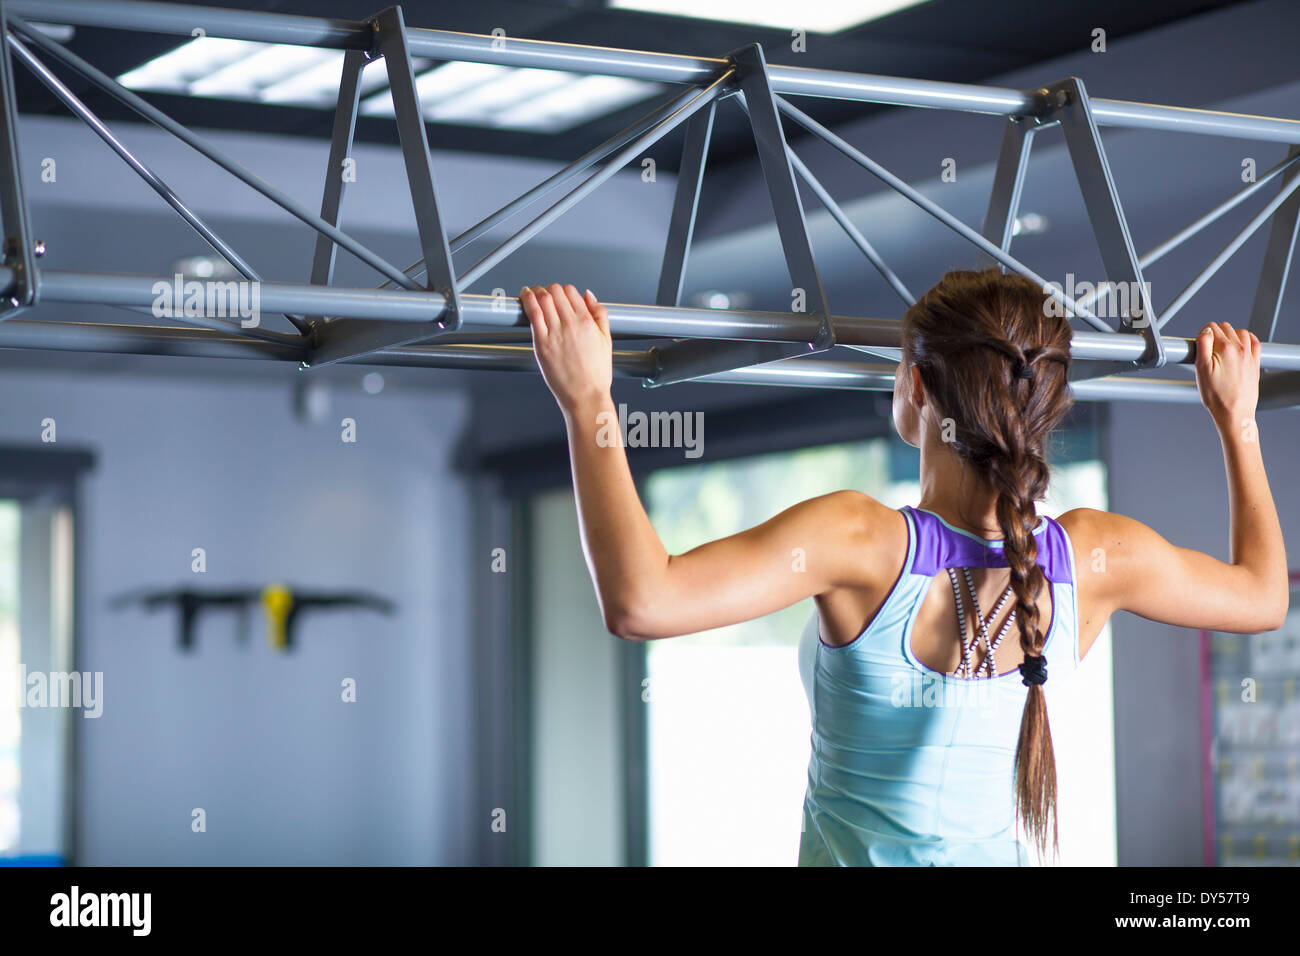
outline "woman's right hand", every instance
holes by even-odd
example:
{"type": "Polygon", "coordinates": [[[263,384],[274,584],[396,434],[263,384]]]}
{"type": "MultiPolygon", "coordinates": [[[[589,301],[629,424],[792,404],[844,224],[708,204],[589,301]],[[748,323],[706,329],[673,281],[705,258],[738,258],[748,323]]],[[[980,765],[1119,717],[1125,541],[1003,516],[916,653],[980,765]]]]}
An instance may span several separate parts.
{"type": "Polygon", "coordinates": [[[1228,322],[1206,323],[1196,339],[1196,371],[1198,391],[1202,402],[1219,427],[1237,428],[1254,419],[1259,390],[1261,344],[1257,336],[1245,329],[1234,329],[1228,322]]]}

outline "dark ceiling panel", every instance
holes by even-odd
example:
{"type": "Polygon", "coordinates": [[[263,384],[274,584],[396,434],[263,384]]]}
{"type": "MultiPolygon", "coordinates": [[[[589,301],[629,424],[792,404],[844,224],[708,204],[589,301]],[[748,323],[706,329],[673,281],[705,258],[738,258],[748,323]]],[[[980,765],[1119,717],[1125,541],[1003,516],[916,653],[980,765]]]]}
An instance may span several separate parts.
{"type": "MultiPolygon", "coordinates": [[[[762,42],[769,62],[972,83],[1085,47],[1095,26],[1105,27],[1111,40],[1214,8],[1231,5],[1238,0],[1096,0],[1086,4],[1043,3],[1039,0],[1003,0],[983,3],[966,0],[934,0],[836,35],[810,35],[806,52],[793,52],[788,32],[741,25],[606,9],[602,0],[410,0],[402,5],[408,25],[486,34],[500,26],[510,35],[546,40],[719,57],[749,42],[762,42]]],[[[669,92],[567,132],[540,134],[443,124],[428,126],[434,148],[552,159],[572,159],[635,120],[669,92]]],[[[323,111],[149,93],[149,99],[187,126],[327,137],[332,115],[323,111]]],[[[121,31],[81,29],[71,42],[71,49],[115,76],[179,44],[177,38],[121,31]]],[[[377,11],[360,0],[222,0],[221,7],[360,19],[377,11]]],[[[753,142],[739,110],[721,109],[711,154],[712,169],[753,156],[753,142]]],[[[61,114],[63,109],[20,67],[17,94],[23,112],[61,114]]],[[[831,125],[861,117],[883,107],[821,100],[809,109],[821,121],[831,125]]],[[[65,73],[64,78],[107,121],[134,117],[121,106],[65,73]]],[[[365,118],[358,122],[358,139],[365,142],[396,143],[393,121],[365,118]]],[[[653,152],[661,168],[676,169],[680,135],[665,139],[653,152]]]]}

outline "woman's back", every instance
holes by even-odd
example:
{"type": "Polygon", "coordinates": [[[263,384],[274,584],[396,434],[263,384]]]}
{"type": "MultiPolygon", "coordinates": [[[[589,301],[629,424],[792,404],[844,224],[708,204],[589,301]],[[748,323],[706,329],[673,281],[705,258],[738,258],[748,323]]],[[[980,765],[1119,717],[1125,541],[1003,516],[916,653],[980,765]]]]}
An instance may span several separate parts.
{"type": "MultiPolygon", "coordinates": [[[[1028,861],[1015,830],[1015,752],[1027,689],[1016,666],[1022,658],[1013,640],[1003,653],[994,653],[993,678],[963,677],[923,664],[917,649],[957,644],[959,617],[947,569],[971,569],[971,582],[985,568],[992,579],[1006,564],[999,540],[987,540],[951,525],[932,512],[906,507],[907,549],[895,581],[867,628],[850,643],[837,646],[822,639],[817,613],[808,621],[799,646],[800,669],[812,716],[812,745],[799,858],[800,865],[1014,865],[1028,861]],[[932,604],[936,613],[922,614],[932,604]]],[[[1044,654],[1051,662],[1053,680],[1072,673],[1078,663],[1075,557],[1070,538],[1059,522],[1043,517],[1034,532],[1040,565],[1050,586],[1044,654]]],[[[1010,615],[986,600],[989,637],[1001,648],[995,637],[1010,615]]],[[[968,598],[961,606],[974,637],[973,609],[968,598]]],[[[984,657],[972,653],[971,668],[978,673],[984,657]]]]}
{"type": "Polygon", "coordinates": [[[604,422],[615,420],[611,334],[605,308],[572,286],[528,289],[522,297],[540,367],[565,414],[584,550],[607,629],[626,640],[658,640],[734,624],[813,598],[819,611],[802,656],[815,721],[801,862],[1021,863],[1015,826],[1040,850],[1056,844],[1056,764],[1043,683],[1069,675],[1113,612],[1123,610],[1175,626],[1252,633],[1281,627],[1289,601],[1285,547],[1264,469],[1254,415],[1258,399],[1260,341],[1225,324],[1207,325],[1194,343],[1198,390],[1218,432],[1229,482],[1231,558],[1228,562],[1171,543],[1139,520],[1080,508],[1051,521],[1036,514],[1049,480],[1048,444],[1070,407],[1070,326],[1034,283],[995,270],[949,272],[906,312],[901,326],[902,354],[895,377],[892,418],[902,440],[920,450],[921,510],[894,511],[862,493],[843,491],[800,502],[752,529],[670,555],[644,512],[622,443],[607,441],[604,422]],[[946,695],[954,688],[974,694],[975,708],[950,706],[946,695]],[[981,693],[992,713],[981,717],[981,693]]]}

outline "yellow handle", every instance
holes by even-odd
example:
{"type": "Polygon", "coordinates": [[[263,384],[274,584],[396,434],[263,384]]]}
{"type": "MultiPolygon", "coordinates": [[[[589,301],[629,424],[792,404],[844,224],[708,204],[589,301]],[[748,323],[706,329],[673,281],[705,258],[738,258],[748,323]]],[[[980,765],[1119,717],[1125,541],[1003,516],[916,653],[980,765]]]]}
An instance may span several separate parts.
{"type": "Polygon", "coordinates": [[[278,584],[270,584],[263,590],[261,601],[267,616],[269,631],[269,641],[272,648],[283,651],[288,647],[287,620],[294,603],[292,594],[285,586],[278,584]]]}

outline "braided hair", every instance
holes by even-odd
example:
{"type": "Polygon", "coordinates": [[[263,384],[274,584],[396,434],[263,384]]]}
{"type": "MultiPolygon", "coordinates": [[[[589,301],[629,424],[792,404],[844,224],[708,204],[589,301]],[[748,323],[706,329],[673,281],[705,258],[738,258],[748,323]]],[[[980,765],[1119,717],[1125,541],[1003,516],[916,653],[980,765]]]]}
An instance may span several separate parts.
{"type": "Polygon", "coordinates": [[[1043,449],[1047,438],[1073,404],[1067,384],[1071,330],[1067,320],[1045,306],[1049,298],[1041,287],[1023,277],[993,268],[983,271],[951,270],[906,312],[903,323],[903,361],[918,368],[927,393],[941,415],[950,419],[952,448],[996,494],[996,517],[1002,532],[1025,664],[1020,667],[1028,692],[1017,743],[1015,795],[1017,818],[1040,851],[1058,847],[1056,768],[1043,686],[1046,674],[1038,601],[1046,578],[1037,563],[1036,502],[1046,496],[1050,473],[1043,449]]]}

